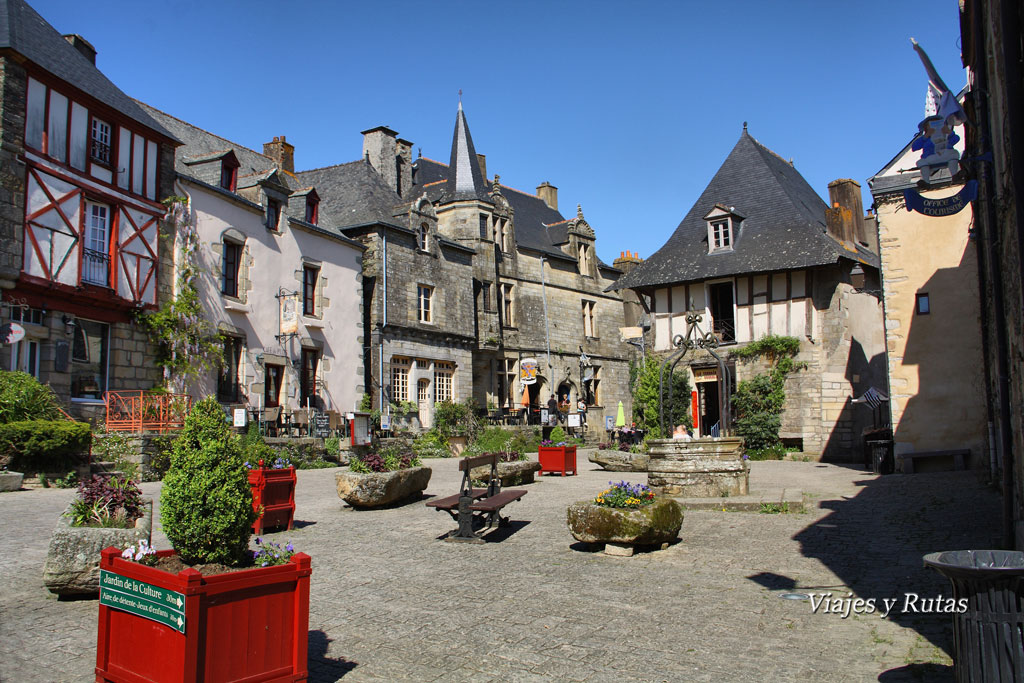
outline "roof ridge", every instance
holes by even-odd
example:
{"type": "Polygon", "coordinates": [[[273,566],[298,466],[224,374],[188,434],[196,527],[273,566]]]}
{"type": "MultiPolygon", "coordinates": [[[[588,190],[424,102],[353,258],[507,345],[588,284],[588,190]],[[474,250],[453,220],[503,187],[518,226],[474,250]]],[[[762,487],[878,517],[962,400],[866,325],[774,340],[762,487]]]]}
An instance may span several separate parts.
{"type": "Polygon", "coordinates": [[[791,167],[795,168],[791,161],[787,160],[780,155],[775,152],[768,147],[757,139],[748,133],[746,133],[753,143],[762,149],[775,157],[784,163],[791,165],[791,167]]]}
{"type": "Polygon", "coordinates": [[[295,173],[300,175],[306,173],[311,173],[311,172],[327,170],[360,163],[365,163],[364,159],[358,159],[353,161],[340,163],[331,165],[298,171],[295,173]]]}
{"type": "Polygon", "coordinates": [[[432,158],[420,156],[417,160],[418,161],[422,159],[426,161],[447,167],[449,166],[449,164],[432,159],[432,158]]]}
{"type": "Polygon", "coordinates": [[[198,126],[166,112],[135,98],[130,98],[145,109],[149,109],[198,131],[224,142],[235,148],[240,148],[267,159],[274,165],[276,165],[271,158],[245,145],[236,143],[231,140],[211,132],[198,126]]]}

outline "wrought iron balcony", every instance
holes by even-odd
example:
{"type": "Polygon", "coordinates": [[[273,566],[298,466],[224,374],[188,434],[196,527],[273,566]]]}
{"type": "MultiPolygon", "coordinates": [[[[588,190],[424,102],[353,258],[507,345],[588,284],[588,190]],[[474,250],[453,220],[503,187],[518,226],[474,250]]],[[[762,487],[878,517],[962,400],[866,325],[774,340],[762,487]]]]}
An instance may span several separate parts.
{"type": "Polygon", "coordinates": [[[89,283],[109,287],[109,272],[110,258],[108,254],[95,250],[83,248],[82,271],[82,280],[89,283]]]}

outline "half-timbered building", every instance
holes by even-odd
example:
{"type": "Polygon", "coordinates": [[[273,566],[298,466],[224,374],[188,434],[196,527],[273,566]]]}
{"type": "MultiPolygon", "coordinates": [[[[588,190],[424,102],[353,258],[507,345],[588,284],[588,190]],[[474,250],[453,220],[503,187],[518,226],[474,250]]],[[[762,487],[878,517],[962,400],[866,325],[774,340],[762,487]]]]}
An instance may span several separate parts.
{"type": "Polygon", "coordinates": [[[687,312],[701,314],[703,330],[716,335],[731,383],[723,378],[717,362],[709,353],[698,351],[687,357],[696,409],[695,427],[701,436],[719,435],[730,392],[737,382],[765,370],[765,364],[736,362],[729,352],[770,334],[799,338],[799,360],[807,362],[807,368],[790,376],[780,437],[809,454],[844,459],[860,457],[860,432],[874,420],[871,411],[850,402],[870,387],[886,386],[876,239],[863,213],[858,182],[840,179],[829,185],[831,209],[791,164],[751,137],[745,127],[739,141],[664,246],[615,282],[612,289],[632,289],[647,306],[652,318],[651,343],[657,353],[673,351],[675,337],[687,334],[687,312]]]}
{"type": "Polygon", "coordinates": [[[2,138],[0,187],[0,286],[3,290],[2,322],[23,326],[25,338],[2,347],[2,367],[26,371],[46,382],[81,415],[95,414],[107,389],[147,389],[161,379],[145,334],[135,320],[135,313],[157,307],[168,286],[167,251],[160,243],[158,225],[165,211],[160,201],[170,194],[174,137],[96,69],[96,51],[79,35],[62,36],[22,0],[0,1],[0,88],[2,92],[2,138]]]}

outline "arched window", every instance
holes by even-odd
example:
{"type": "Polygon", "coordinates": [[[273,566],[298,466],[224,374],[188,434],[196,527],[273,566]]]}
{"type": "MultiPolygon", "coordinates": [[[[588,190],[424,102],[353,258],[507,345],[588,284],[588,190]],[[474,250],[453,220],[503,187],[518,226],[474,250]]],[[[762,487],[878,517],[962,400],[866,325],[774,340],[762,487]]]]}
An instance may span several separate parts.
{"type": "Polygon", "coordinates": [[[423,251],[428,251],[428,227],[427,223],[422,223],[417,232],[417,238],[418,248],[423,251]]]}

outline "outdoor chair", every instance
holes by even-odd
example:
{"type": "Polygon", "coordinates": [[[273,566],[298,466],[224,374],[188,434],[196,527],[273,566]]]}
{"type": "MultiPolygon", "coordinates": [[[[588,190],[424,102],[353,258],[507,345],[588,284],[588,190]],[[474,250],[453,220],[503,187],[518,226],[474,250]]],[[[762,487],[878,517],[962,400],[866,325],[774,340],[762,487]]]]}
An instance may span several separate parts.
{"type": "Polygon", "coordinates": [[[278,436],[279,424],[281,413],[281,409],[280,405],[275,407],[270,407],[265,409],[263,414],[264,424],[264,430],[268,436],[278,436]]]}
{"type": "Polygon", "coordinates": [[[291,427],[295,432],[295,436],[301,436],[308,435],[309,419],[308,411],[305,409],[297,409],[291,413],[291,427]]]}

